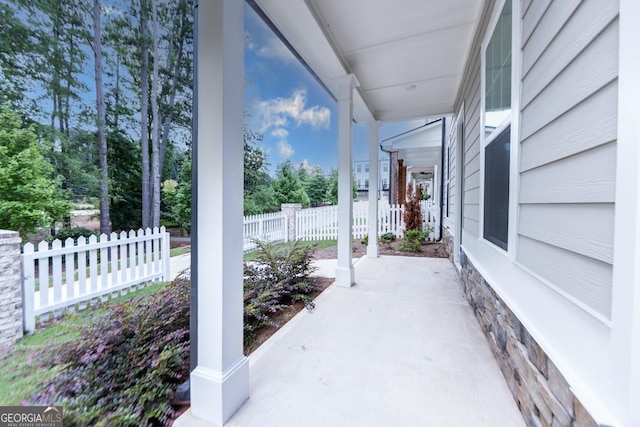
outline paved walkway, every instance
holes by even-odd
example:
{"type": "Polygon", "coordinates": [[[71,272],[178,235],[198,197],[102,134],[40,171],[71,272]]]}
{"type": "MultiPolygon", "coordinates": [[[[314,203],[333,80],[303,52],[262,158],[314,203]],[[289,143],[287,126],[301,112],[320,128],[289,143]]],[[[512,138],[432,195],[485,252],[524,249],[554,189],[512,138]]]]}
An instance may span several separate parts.
{"type": "MultiPolygon", "coordinates": [[[[249,399],[229,421],[226,426],[466,426],[524,426],[523,421],[504,379],[472,312],[465,299],[452,264],[445,259],[398,257],[381,257],[376,259],[364,258],[355,264],[357,284],[352,288],[330,287],[318,298],[314,312],[303,311],[250,356],[251,382],[249,399]]],[[[187,414],[180,419],[180,425],[202,425],[187,414]]]]}

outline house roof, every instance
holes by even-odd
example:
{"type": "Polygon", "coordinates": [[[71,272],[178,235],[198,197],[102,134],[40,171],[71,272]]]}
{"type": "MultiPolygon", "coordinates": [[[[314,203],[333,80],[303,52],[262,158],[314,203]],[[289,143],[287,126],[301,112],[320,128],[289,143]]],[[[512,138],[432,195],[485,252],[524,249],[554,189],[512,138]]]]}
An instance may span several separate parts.
{"type": "Polygon", "coordinates": [[[410,167],[415,173],[426,172],[433,173],[433,165],[438,165],[441,161],[442,127],[442,120],[437,120],[382,141],[381,146],[385,151],[398,151],[398,158],[404,159],[404,165],[410,167]]]}
{"type": "Polygon", "coordinates": [[[483,0],[403,0],[389,1],[355,0],[249,0],[250,5],[257,7],[324,85],[336,96],[333,79],[353,72],[360,84],[354,96],[354,119],[358,122],[377,120],[390,121],[426,117],[439,117],[453,112],[453,105],[461,83],[465,65],[482,9],[483,0]]]}

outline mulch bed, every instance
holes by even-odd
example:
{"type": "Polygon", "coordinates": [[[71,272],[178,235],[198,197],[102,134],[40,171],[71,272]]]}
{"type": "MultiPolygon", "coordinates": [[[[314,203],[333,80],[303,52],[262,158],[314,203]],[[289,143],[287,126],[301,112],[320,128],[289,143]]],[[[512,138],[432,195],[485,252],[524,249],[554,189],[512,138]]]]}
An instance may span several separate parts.
{"type": "MultiPolygon", "coordinates": [[[[273,314],[271,318],[273,325],[266,325],[257,330],[256,334],[250,344],[244,347],[244,351],[245,355],[249,355],[274,334],[285,324],[290,320],[298,313],[305,308],[305,304],[299,301],[287,307],[286,309],[273,314]]],[[[310,297],[314,300],[327,288],[334,282],[334,278],[314,277],[310,279],[315,283],[318,288],[318,290],[310,294],[310,297]]]]}
{"type": "MultiPolygon", "coordinates": [[[[397,239],[388,244],[379,243],[379,255],[386,255],[404,256],[417,257],[448,258],[448,253],[443,242],[435,242],[423,243],[421,246],[421,251],[414,253],[401,251],[399,248],[400,243],[400,239],[397,239]]],[[[315,251],[313,255],[314,259],[337,259],[337,246],[334,246],[315,251]]],[[[357,240],[353,242],[353,257],[359,258],[365,256],[367,251],[366,246],[361,241],[357,240]]]]}

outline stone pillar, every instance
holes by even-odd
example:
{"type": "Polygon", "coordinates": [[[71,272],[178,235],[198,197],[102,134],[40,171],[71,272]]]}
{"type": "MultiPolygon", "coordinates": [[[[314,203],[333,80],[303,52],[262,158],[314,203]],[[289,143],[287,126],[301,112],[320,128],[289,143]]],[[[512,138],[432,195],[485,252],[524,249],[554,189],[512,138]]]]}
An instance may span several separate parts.
{"type": "Polygon", "coordinates": [[[286,224],[287,230],[287,236],[286,234],[287,241],[293,241],[297,240],[297,212],[301,211],[302,205],[298,203],[294,203],[290,204],[281,204],[281,211],[285,217],[286,224]]]}
{"type": "Polygon", "coordinates": [[[353,203],[352,192],[353,176],[352,145],[353,101],[353,89],[359,85],[354,75],[350,74],[334,80],[338,102],[338,142],[339,146],[338,191],[338,264],[335,283],[339,286],[350,287],[354,282],[354,272],[352,262],[352,221],[353,203]]]}
{"type": "Polygon", "coordinates": [[[203,421],[222,426],[249,397],[249,363],[243,352],[243,147],[241,143],[243,137],[244,34],[244,3],[233,0],[211,0],[196,3],[196,111],[196,148],[194,159],[197,169],[197,185],[194,190],[197,202],[197,254],[195,259],[197,287],[197,365],[190,375],[191,395],[191,415],[203,421]]]}
{"type": "Polygon", "coordinates": [[[370,139],[369,152],[369,162],[370,166],[369,170],[368,219],[368,236],[367,257],[378,257],[378,198],[379,176],[379,163],[378,159],[379,143],[379,129],[382,123],[379,121],[374,121],[369,124],[370,139]]]}
{"type": "Polygon", "coordinates": [[[389,185],[389,204],[398,204],[398,181],[399,177],[398,168],[398,151],[392,151],[390,157],[390,163],[391,179],[389,185]]]}
{"type": "Polygon", "coordinates": [[[22,272],[20,247],[21,239],[17,232],[4,230],[0,230],[0,347],[14,344],[23,334],[23,313],[22,290],[22,272]]]}

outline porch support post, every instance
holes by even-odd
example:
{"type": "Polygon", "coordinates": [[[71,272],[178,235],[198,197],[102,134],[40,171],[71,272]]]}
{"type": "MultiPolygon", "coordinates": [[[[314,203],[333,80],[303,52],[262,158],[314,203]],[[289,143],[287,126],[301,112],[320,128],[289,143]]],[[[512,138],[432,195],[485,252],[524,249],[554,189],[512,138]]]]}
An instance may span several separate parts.
{"type": "Polygon", "coordinates": [[[334,79],[338,101],[338,139],[339,149],[338,188],[338,266],[336,270],[336,278],[335,282],[338,286],[349,287],[354,283],[354,271],[352,263],[352,243],[353,181],[352,140],[353,106],[353,89],[359,85],[354,75],[351,74],[334,79]]]}
{"type": "Polygon", "coordinates": [[[369,123],[370,140],[369,151],[369,189],[368,198],[369,202],[368,209],[368,237],[367,256],[374,258],[378,257],[378,200],[379,178],[378,144],[379,134],[379,129],[382,123],[379,120],[369,123]]]}
{"type": "Polygon", "coordinates": [[[233,0],[208,0],[199,2],[196,7],[196,55],[197,119],[197,184],[196,188],[197,200],[197,248],[195,277],[197,281],[197,365],[191,374],[191,415],[221,427],[249,397],[249,363],[243,352],[243,251],[242,246],[243,224],[243,93],[244,3],[233,0]]]}
{"type": "Polygon", "coordinates": [[[399,204],[398,187],[399,174],[398,157],[398,151],[391,151],[390,160],[390,165],[391,177],[389,185],[389,204],[399,204]]]}

